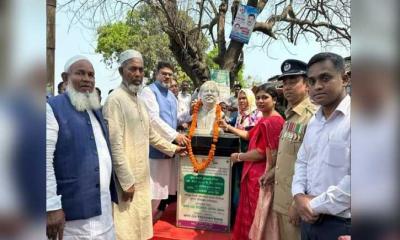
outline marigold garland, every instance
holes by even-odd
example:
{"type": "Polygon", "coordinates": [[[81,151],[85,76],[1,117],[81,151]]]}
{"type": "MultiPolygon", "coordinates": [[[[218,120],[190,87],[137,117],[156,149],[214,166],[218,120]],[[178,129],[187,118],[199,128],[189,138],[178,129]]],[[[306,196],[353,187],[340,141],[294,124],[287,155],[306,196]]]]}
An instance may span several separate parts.
{"type": "Polygon", "coordinates": [[[202,105],[202,101],[198,101],[195,105],[193,109],[192,122],[189,131],[189,143],[187,147],[188,151],[189,158],[191,162],[195,172],[197,172],[205,170],[209,165],[214,158],[216,147],[216,143],[218,142],[219,132],[219,128],[218,123],[221,118],[221,112],[222,112],[221,108],[218,103],[216,106],[216,115],[213,127],[212,143],[209,151],[207,159],[203,158],[201,163],[200,161],[200,164],[193,153],[192,145],[191,144],[191,140],[194,134],[197,127],[198,113],[202,105]]]}

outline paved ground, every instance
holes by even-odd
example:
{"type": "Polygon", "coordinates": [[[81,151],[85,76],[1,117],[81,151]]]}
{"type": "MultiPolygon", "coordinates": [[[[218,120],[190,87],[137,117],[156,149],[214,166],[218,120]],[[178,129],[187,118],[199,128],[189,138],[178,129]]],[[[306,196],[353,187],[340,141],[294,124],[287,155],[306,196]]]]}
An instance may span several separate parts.
{"type": "Polygon", "coordinates": [[[154,235],[153,240],[193,240],[191,239],[200,240],[231,240],[231,233],[220,233],[208,231],[182,228],[178,228],[175,226],[176,222],[176,203],[169,205],[163,216],[154,226],[154,235]]]}

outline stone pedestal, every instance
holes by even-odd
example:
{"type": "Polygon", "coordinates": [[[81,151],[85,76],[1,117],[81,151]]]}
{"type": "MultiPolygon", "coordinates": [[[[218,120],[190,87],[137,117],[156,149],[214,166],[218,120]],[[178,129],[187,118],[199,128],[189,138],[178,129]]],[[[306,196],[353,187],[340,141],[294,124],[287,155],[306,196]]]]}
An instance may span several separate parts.
{"type": "MultiPolygon", "coordinates": [[[[229,156],[234,152],[238,152],[239,148],[239,138],[231,134],[220,134],[216,149],[216,153],[213,161],[204,172],[194,173],[192,165],[188,157],[181,158],[179,162],[179,173],[177,209],[177,226],[182,227],[224,232],[229,232],[230,226],[231,166],[229,156]]],[[[207,157],[212,141],[212,137],[208,134],[203,134],[199,131],[192,139],[192,145],[193,151],[198,161],[207,157]]]]}

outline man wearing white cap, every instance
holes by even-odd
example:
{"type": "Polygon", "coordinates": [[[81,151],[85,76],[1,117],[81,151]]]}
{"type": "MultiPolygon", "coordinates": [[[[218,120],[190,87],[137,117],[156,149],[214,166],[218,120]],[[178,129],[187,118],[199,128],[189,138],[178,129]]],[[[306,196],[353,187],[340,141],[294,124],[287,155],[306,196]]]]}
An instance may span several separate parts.
{"type": "Polygon", "coordinates": [[[95,80],[93,66],[85,56],[75,56],[66,62],[62,75],[63,81],[67,84],[66,92],[48,100],[46,118],[46,149],[47,235],[49,239],[102,239],[106,240],[115,239],[115,234],[112,217],[112,208],[111,199],[117,200],[112,171],[112,165],[108,137],[108,133],[104,119],[100,109],[99,99],[95,90],[95,80]]]}
{"type": "Polygon", "coordinates": [[[171,157],[176,152],[184,150],[160,137],[151,125],[150,120],[145,105],[137,98],[142,86],[144,72],[142,55],[137,51],[133,50],[127,50],[120,54],[120,63],[119,72],[122,78],[122,84],[109,95],[103,108],[103,112],[109,127],[111,145],[113,157],[113,163],[119,183],[117,189],[118,195],[120,200],[118,205],[114,205],[114,217],[117,239],[121,240],[142,239],[150,239],[153,235],[151,208],[150,180],[149,163],[149,144],[171,157]]]}

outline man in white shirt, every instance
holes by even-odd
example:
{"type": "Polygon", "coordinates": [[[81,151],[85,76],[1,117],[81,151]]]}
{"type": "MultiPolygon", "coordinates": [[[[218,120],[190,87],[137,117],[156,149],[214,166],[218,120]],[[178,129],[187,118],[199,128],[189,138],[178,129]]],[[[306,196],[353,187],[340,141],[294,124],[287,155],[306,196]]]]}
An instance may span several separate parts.
{"type": "Polygon", "coordinates": [[[181,84],[181,90],[178,95],[178,126],[183,126],[187,129],[187,122],[191,121],[190,116],[191,98],[192,98],[190,93],[189,92],[189,85],[190,85],[188,80],[184,80],[181,84]]]}
{"type": "Polygon", "coordinates": [[[99,98],[95,89],[95,78],[93,66],[85,56],[75,56],[66,62],[62,76],[66,86],[66,92],[48,100],[46,118],[46,151],[47,235],[51,239],[65,239],[110,240],[115,239],[115,235],[112,216],[111,194],[116,197],[115,187],[113,181],[112,166],[107,128],[101,112],[99,98]]]}
{"type": "Polygon", "coordinates": [[[310,94],[314,101],[321,106],[309,123],[304,139],[297,156],[292,186],[292,192],[297,210],[302,218],[301,229],[301,240],[311,240],[315,239],[324,240],[337,240],[339,236],[350,234],[351,220],[350,203],[350,140],[350,98],[347,94],[345,89],[349,81],[344,70],[344,61],[342,57],[333,53],[319,53],[312,57],[307,66],[307,75],[309,80],[310,94]]]}
{"type": "MultiPolygon", "coordinates": [[[[181,133],[177,132],[177,108],[178,104],[176,98],[168,88],[170,87],[174,69],[172,63],[160,61],[157,65],[156,72],[156,81],[143,89],[140,96],[141,99],[146,106],[151,122],[152,127],[165,139],[170,142],[174,141],[182,146],[187,145],[189,141],[188,137],[181,133]]],[[[150,147],[149,157],[150,157],[150,179],[152,195],[152,206],[154,219],[155,221],[160,218],[162,213],[156,210],[162,199],[169,199],[169,195],[176,195],[177,187],[177,167],[174,158],[166,155],[154,148],[150,147]]]]}

